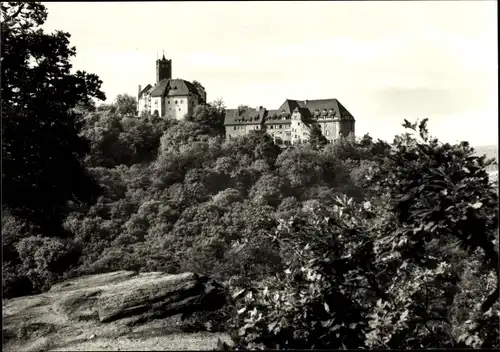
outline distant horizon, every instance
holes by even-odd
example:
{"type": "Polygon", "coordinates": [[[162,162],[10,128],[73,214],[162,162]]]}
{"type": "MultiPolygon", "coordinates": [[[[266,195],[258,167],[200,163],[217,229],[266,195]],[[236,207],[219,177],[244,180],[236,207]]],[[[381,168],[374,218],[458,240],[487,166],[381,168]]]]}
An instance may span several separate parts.
{"type": "Polygon", "coordinates": [[[139,84],[155,83],[155,64],[157,52],[172,60],[172,77],[198,81],[206,88],[208,102],[222,97],[228,109],[242,104],[277,109],[285,99],[303,99],[337,98],[356,118],[356,135],[368,133],[386,140],[403,131],[401,124],[404,119],[429,118],[429,128],[439,139],[450,142],[467,140],[474,145],[489,145],[498,143],[498,78],[497,1],[346,2],[108,2],[44,3],[48,10],[48,19],[43,28],[49,31],[62,30],[71,34],[70,43],[76,47],[77,54],[73,61],[74,68],[97,74],[103,81],[102,90],[107,94],[107,103],[113,101],[117,94],[126,93],[136,97],[139,84]]]}

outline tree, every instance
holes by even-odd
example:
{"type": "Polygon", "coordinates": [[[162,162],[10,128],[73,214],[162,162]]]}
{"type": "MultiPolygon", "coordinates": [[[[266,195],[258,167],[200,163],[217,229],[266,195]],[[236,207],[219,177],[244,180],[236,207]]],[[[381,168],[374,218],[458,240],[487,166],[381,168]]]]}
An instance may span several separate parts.
{"type": "Polygon", "coordinates": [[[244,290],[236,289],[236,312],[232,333],[236,349],[399,348],[447,348],[452,347],[494,348],[499,346],[498,257],[498,197],[485,171],[490,162],[475,156],[466,142],[453,145],[429,138],[425,120],[418,124],[404,123],[405,127],[417,133],[398,136],[389,148],[365,138],[360,143],[384,154],[373,159],[377,164],[365,172],[365,187],[370,189],[364,202],[358,202],[344,195],[335,196],[332,209],[317,203],[310,211],[279,219],[279,226],[271,237],[279,244],[285,270],[277,275],[254,282],[244,290]]]}
{"type": "Polygon", "coordinates": [[[136,98],[130,95],[126,94],[118,94],[115,100],[115,105],[117,106],[117,110],[118,114],[123,115],[137,115],[137,102],[136,98]]]}
{"type": "Polygon", "coordinates": [[[320,149],[326,145],[328,144],[328,140],[323,135],[321,129],[318,125],[314,124],[313,124],[311,128],[310,133],[309,142],[314,149],[320,149]]]}
{"type": "Polygon", "coordinates": [[[225,104],[222,98],[219,98],[210,103],[210,105],[214,108],[215,112],[221,116],[223,116],[225,112],[226,108],[225,104]]]}
{"type": "Polygon", "coordinates": [[[209,104],[199,104],[195,106],[194,110],[192,115],[186,117],[186,120],[189,121],[194,122],[208,128],[210,128],[216,131],[220,134],[222,134],[224,130],[223,121],[224,111],[224,107],[223,102],[217,101],[209,104]]]}
{"type": "Polygon", "coordinates": [[[45,235],[61,235],[61,223],[66,211],[68,201],[87,203],[94,201],[99,192],[99,188],[93,178],[89,176],[81,162],[89,150],[89,142],[80,136],[81,116],[75,106],[92,106],[92,99],[105,100],[105,94],[100,90],[101,82],[96,75],[80,71],[72,74],[70,59],[77,52],[69,43],[70,34],[60,31],[49,34],[40,29],[47,17],[46,7],[38,2],[10,2],[1,4],[2,15],[1,28],[2,46],[1,71],[2,153],[2,191],[3,204],[14,215],[25,219],[45,235]]]}
{"type": "Polygon", "coordinates": [[[129,115],[136,116],[137,114],[137,102],[136,98],[132,96],[125,93],[126,94],[119,94],[112,103],[108,104],[101,104],[97,109],[98,111],[103,112],[107,112],[111,114],[117,114],[121,116],[131,116],[129,115]]]}

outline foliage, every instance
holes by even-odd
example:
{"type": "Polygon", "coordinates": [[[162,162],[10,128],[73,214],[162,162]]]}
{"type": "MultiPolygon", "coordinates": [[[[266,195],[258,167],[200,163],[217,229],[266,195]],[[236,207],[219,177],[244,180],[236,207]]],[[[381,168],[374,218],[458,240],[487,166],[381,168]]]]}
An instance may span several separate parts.
{"type": "Polygon", "coordinates": [[[328,144],[328,141],[325,136],[323,136],[321,129],[318,125],[314,124],[313,126],[312,124],[311,130],[309,134],[309,144],[315,149],[321,148],[328,144]]]}
{"type": "Polygon", "coordinates": [[[130,95],[126,94],[119,94],[111,104],[101,104],[97,109],[97,111],[102,112],[106,112],[110,114],[116,114],[120,116],[137,116],[137,102],[136,98],[130,95]]]}
{"type": "Polygon", "coordinates": [[[2,41],[1,72],[2,154],[2,203],[15,215],[36,226],[41,233],[50,236],[61,236],[61,223],[66,213],[67,201],[90,203],[96,199],[99,189],[82,164],[82,160],[89,151],[88,141],[78,135],[81,126],[76,108],[78,104],[89,105],[93,98],[104,99],[104,95],[100,90],[101,81],[95,75],[80,71],[70,74],[70,59],[77,52],[69,44],[70,34],[58,31],[48,35],[40,28],[46,20],[47,14],[45,7],[39,3],[10,2],[1,4],[2,15],[1,32],[2,41]]]}
{"type": "Polygon", "coordinates": [[[157,151],[160,144],[160,139],[164,132],[170,124],[175,124],[175,121],[169,120],[160,120],[150,116],[132,117],[123,117],[108,111],[91,113],[85,116],[82,135],[91,142],[91,152],[86,159],[88,165],[94,167],[106,167],[108,168],[120,165],[131,165],[151,161],[156,157],[157,151]]]}
{"type": "Polygon", "coordinates": [[[209,104],[197,104],[194,109],[193,114],[186,116],[186,120],[192,122],[199,124],[201,126],[212,129],[216,131],[221,134],[225,133],[224,132],[224,113],[225,109],[224,104],[222,100],[218,100],[214,102],[209,104]]]}
{"type": "Polygon", "coordinates": [[[287,268],[283,273],[261,281],[248,291],[240,291],[234,323],[233,334],[239,348],[388,348],[471,347],[478,348],[499,347],[499,319],[497,251],[497,197],[487,178],[484,159],[472,156],[473,151],[465,142],[457,145],[442,144],[428,136],[425,120],[419,124],[405,123],[406,127],[419,135],[406,134],[397,138],[382,162],[366,172],[366,187],[370,187],[369,199],[360,204],[341,196],[332,211],[319,206],[307,216],[294,216],[288,221],[283,220],[275,236],[281,247],[287,268]]]}

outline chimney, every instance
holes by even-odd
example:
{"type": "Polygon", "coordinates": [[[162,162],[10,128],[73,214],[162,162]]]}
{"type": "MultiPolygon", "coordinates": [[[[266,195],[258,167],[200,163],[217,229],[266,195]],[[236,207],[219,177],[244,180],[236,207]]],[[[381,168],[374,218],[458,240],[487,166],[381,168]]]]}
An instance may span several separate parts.
{"type": "Polygon", "coordinates": [[[305,104],[307,107],[308,101],[308,100],[305,100],[305,104]]]}
{"type": "Polygon", "coordinates": [[[140,95],[142,88],[142,86],[140,85],[138,85],[138,99],[140,99],[140,95]]]}

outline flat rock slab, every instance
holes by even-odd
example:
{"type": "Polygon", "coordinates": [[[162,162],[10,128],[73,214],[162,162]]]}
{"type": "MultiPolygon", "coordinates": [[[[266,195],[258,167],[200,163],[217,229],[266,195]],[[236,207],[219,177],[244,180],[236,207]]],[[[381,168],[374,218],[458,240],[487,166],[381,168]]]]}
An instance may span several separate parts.
{"type": "Polygon", "coordinates": [[[217,339],[225,335],[211,333],[191,334],[184,334],[175,329],[180,319],[180,314],[188,312],[219,309],[225,304],[224,292],[217,283],[192,273],[173,275],[157,272],[139,274],[131,271],[120,271],[111,273],[81,277],[54,285],[48,292],[38,295],[15,298],[3,301],[3,350],[10,351],[75,350],[169,350],[192,349],[211,349],[216,347],[217,339]]]}

